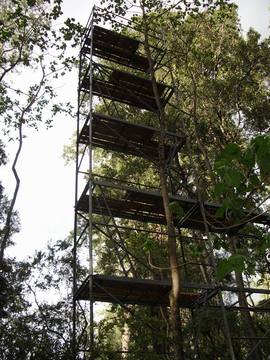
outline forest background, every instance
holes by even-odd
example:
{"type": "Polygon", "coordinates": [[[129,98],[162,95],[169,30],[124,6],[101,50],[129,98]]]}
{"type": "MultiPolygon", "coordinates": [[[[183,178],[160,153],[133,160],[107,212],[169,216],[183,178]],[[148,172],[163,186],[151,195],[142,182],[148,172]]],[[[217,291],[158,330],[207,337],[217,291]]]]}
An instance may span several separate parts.
{"type": "MultiPolygon", "coordinates": [[[[62,255],[61,251],[65,250],[66,242],[62,241],[72,227],[73,207],[73,182],[74,176],[72,167],[65,169],[60,161],[63,145],[67,143],[75,127],[74,119],[71,119],[70,114],[75,111],[68,107],[67,114],[62,114],[55,117],[53,122],[48,125],[53,127],[49,131],[30,129],[26,134],[25,145],[18,168],[22,183],[15,208],[18,212],[21,225],[17,222],[17,228],[21,227],[21,230],[11,238],[15,245],[10,247],[7,253],[11,258],[24,259],[35,249],[37,251],[32,259],[32,263],[24,262],[17,262],[13,270],[14,284],[17,280],[18,288],[16,292],[14,287],[14,295],[18,296],[22,282],[28,279],[31,266],[36,266],[39,276],[35,278],[35,289],[29,281],[26,287],[39,311],[29,313],[22,323],[18,324],[17,331],[25,332],[25,337],[20,337],[20,341],[28,340],[27,346],[36,352],[35,357],[39,351],[44,359],[44,351],[49,344],[48,358],[55,357],[59,349],[63,358],[67,358],[67,354],[63,355],[63,349],[69,349],[62,345],[70,340],[62,336],[62,341],[58,342],[51,341],[57,337],[51,337],[52,332],[59,338],[63,334],[69,334],[65,331],[61,331],[61,326],[66,327],[65,319],[57,317],[57,311],[64,306],[61,301],[57,304],[50,304],[50,298],[47,294],[49,300],[47,304],[40,304],[39,299],[41,293],[50,294],[53,301],[53,289],[58,287],[48,273],[39,267],[41,256],[46,256],[46,261],[57,270],[59,276],[68,274],[68,271],[58,259],[67,263],[70,259],[62,255]],[[48,342],[44,341],[41,345],[44,349],[35,349],[40,346],[35,342],[35,334],[39,339],[41,329],[40,324],[45,322],[46,328],[51,330],[43,336],[48,336],[48,342]],[[46,242],[52,238],[47,254],[43,255],[41,251],[46,242]],[[48,313],[54,311],[56,316],[47,317],[48,313]],[[31,339],[26,335],[30,330],[32,334],[31,339]],[[55,147],[52,143],[55,138],[55,147]],[[60,345],[61,349],[54,348],[60,345]],[[59,251],[56,255],[57,245],[59,251]],[[55,164],[56,157],[59,161],[55,164]],[[31,244],[29,249],[26,244],[31,244]],[[53,322],[47,325],[47,321],[53,322]],[[37,289],[41,290],[39,295],[37,289]]],[[[76,101],[76,70],[71,69],[66,78],[64,77],[56,87],[57,93],[61,93],[60,99],[75,105],[76,101]]],[[[10,172],[7,165],[5,169],[7,175],[2,179],[6,194],[11,194],[14,186],[10,177],[10,172]]],[[[21,302],[17,300],[12,304],[19,307],[15,310],[21,313],[24,306],[28,307],[27,301],[23,297],[21,302]]],[[[27,72],[18,73],[18,80],[23,82],[32,78],[27,72]]],[[[11,141],[5,148],[9,158],[12,159],[13,146],[11,141]]],[[[88,11],[84,11],[84,15],[90,12],[90,7],[87,3],[88,11]]],[[[70,304],[65,303],[67,312],[70,304]]],[[[256,2],[256,15],[258,7],[258,2],[256,2]]],[[[74,17],[74,9],[70,10],[74,17]]],[[[86,22],[86,18],[82,20],[82,24],[86,22]]],[[[61,24],[61,17],[57,26],[61,24]]]]}

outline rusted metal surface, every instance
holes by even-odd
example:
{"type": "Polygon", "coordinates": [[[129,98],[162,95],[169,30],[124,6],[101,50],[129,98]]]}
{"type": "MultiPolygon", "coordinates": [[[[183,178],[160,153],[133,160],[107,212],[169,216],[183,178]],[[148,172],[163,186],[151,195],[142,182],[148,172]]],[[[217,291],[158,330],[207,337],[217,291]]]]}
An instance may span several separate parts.
{"type": "MultiPolygon", "coordinates": [[[[161,194],[157,191],[146,191],[126,186],[116,185],[112,183],[104,181],[94,181],[97,187],[101,186],[108,189],[106,198],[93,194],[93,212],[96,214],[106,214],[108,206],[111,212],[114,217],[150,223],[165,224],[166,222],[161,194]],[[115,189],[119,190],[117,195],[110,193],[110,189],[115,189]]],[[[259,224],[270,225],[270,215],[246,211],[246,216],[239,225],[236,224],[232,226],[226,219],[217,218],[216,213],[221,206],[217,204],[205,202],[204,207],[207,218],[210,231],[215,232],[223,232],[228,233],[237,231],[250,222],[259,224]]],[[[185,228],[196,229],[204,231],[204,223],[200,208],[197,201],[193,199],[184,198],[176,195],[170,195],[170,201],[178,203],[184,211],[190,215],[183,220],[175,218],[175,226],[181,221],[181,227],[185,228]]],[[[77,204],[77,210],[88,212],[88,199],[87,192],[84,191],[77,204]]]]}
{"type": "MultiPolygon", "coordinates": [[[[123,35],[111,30],[100,27],[101,26],[94,25],[93,32],[93,54],[98,57],[124,65],[132,68],[146,72],[148,69],[149,65],[146,57],[142,55],[139,51],[139,46],[143,47],[142,46],[142,42],[130,37],[123,35]]],[[[82,51],[86,53],[90,53],[91,45],[91,41],[90,37],[87,37],[84,44],[82,51]]]]}
{"type": "MultiPolygon", "coordinates": [[[[106,115],[94,113],[92,117],[92,144],[97,147],[129,155],[139,156],[152,161],[158,161],[158,147],[159,131],[152,127],[129,122],[113,117],[106,115]]],[[[181,137],[167,131],[166,136],[165,154],[166,158],[172,157],[176,156],[179,150],[183,145],[185,141],[185,137],[181,137]]],[[[89,119],[84,125],[80,133],[79,140],[81,144],[89,144],[89,119]]]]}
{"type": "MultiPolygon", "coordinates": [[[[170,282],[166,281],[148,280],[100,275],[93,275],[93,298],[95,301],[115,303],[148,305],[152,306],[161,305],[169,305],[169,294],[171,287],[170,282]]],[[[193,307],[194,303],[199,296],[198,294],[189,292],[182,292],[180,299],[180,307],[187,308],[193,307]]],[[[77,293],[77,298],[80,300],[89,300],[88,293],[89,295],[88,287],[89,281],[87,280],[82,284],[77,293]]]]}

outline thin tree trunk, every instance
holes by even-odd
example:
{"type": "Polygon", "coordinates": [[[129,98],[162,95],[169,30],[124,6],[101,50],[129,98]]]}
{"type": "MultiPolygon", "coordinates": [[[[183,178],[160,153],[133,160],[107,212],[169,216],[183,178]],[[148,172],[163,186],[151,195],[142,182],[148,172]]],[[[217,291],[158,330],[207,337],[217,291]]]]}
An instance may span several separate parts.
{"type": "Polygon", "coordinates": [[[18,139],[19,143],[18,147],[12,166],[12,171],[14,175],[16,183],[13,195],[10,206],[8,211],[6,220],[4,228],[4,233],[3,238],[0,245],[0,268],[3,266],[4,254],[11,232],[12,216],[17,198],[18,193],[20,186],[20,179],[16,168],[19,157],[22,149],[23,141],[23,135],[22,131],[23,125],[26,122],[24,118],[28,111],[30,111],[36,100],[37,100],[43,85],[44,85],[44,80],[46,76],[44,66],[43,68],[42,61],[40,64],[42,72],[42,76],[38,86],[34,94],[29,97],[29,101],[25,108],[21,109],[21,113],[18,122],[18,131],[19,135],[18,139]]]}
{"type": "Polygon", "coordinates": [[[181,278],[179,269],[178,264],[176,246],[176,237],[174,225],[172,216],[171,212],[169,208],[169,199],[167,185],[166,180],[166,176],[161,165],[160,167],[160,182],[161,190],[167,225],[168,237],[168,249],[171,272],[172,286],[170,294],[171,327],[174,350],[174,356],[175,360],[180,360],[184,358],[182,347],[181,322],[179,310],[179,303],[181,291],[181,278]]]}
{"type": "Polygon", "coordinates": [[[181,290],[181,277],[177,257],[176,233],[172,214],[169,205],[170,201],[169,200],[167,180],[167,174],[165,154],[165,116],[160,100],[155,73],[154,66],[149,45],[148,32],[148,26],[144,6],[144,2],[142,2],[141,6],[143,14],[144,34],[144,44],[149,66],[149,71],[152,83],[153,91],[158,110],[160,130],[159,149],[159,170],[160,186],[166,220],[168,235],[168,250],[171,273],[172,288],[170,293],[169,302],[170,300],[171,323],[171,327],[173,346],[174,360],[183,360],[184,358],[182,337],[181,330],[181,322],[179,309],[179,305],[181,290]]]}
{"type": "MultiPolygon", "coordinates": [[[[257,342],[254,338],[257,338],[257,332],[255,324],[253,319],[249,311],[245,310],[240,312],[243,327],[245,330],[245,335],[248,337],[253,338],[249,340],[250,351],[255,346],[257,342]]],[[[235,270],[235,281],[237,286],[241,291],[245,286],[242,273],[235,270]]],[[[249,306],[246,296],[244,292],[239,292],[238,295],[239,306],[244,308],[248,308],[249,306]]],[[[236,254],[239,242],[239,239],[234,235],[231,239],[231,250],[232,254],[236,254]]],[[[262,355],[261,350],[258,346],[254,351],[252,359],[257,360],[264,360],[262,355]]]]}
{"type": "Polygon", "coordinates": [[[20,121],[19,124],[18,128],[19,136],[19,145],[12,165],[12,169],[15,179],[16,183],[13,195],[10,206],[8,210],[5,224],[3,237],[0,246],[0,269],[3,265],[4,257],[5,250],[7,246],[8,241],[10,237],[12,224],[12,216],[14,209],[20,185],[20,179],[17,172],[16,167],[19,156],[21,152],[23,142],[22,127],[22,121],[20,121]]]}

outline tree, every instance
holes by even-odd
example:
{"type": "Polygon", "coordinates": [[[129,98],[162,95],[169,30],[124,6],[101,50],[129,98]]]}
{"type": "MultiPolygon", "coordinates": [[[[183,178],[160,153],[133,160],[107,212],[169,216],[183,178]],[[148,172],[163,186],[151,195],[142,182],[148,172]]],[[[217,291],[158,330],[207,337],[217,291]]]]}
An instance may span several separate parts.
{"type": "Polygon", "coordinates": [[[72,261],[71,254],[71,237],[53,244],[48,244],[47,248],[42,251],[38,251],[34,256],[24,261],[18,261],[11,259],[5,260],[5,277],[1,277],[1,297],[0,332],[1,360],[16,359],[72,359],[71,344],[72,325],[71,318],[71,309],[72,303],[70,295],[71,277],[70,279],[72,261]],[[52,293],[54,301],[51,301],[52,293]]]}
{"type": "MultiPolygon", "coordinates": [[[[250,101],[262,104],[269,91],[267,80],[268,65],[266,59],[266,54],[269,50],[269,38],[259,43],[259,36],[252,30],[248,33],[246,41],[242,37],[239,30],[236,7],[223,7],[213,13],[198,14],[195,18],[191,18],[178,29],[179,36],[174,36],[171,43],[173,47],[171,51],[175,52],[177,37],[179,41],[177,49],[181,56],[175,57],[173,64],[172,78],[177,90],[181,88],[181,100],[179,95],[179,109],[189,121],[184,125],[189,142],[195,145],[194,149],[189,145],[189,154],[190,162],[197,180],[196,187],[204,199],[215,200],[223,204],[218,216],[222,217],[227,216],[230,220],[232,230],[238,226],[245,216],[243,209],[264,211],[264,204],[268,197],[265,191],[268,166],[262,164],[264,156],[269,152],[267,137],[258,136],[249,143],[248,138],[256,125],[260,132],[265,127],[264,122],[260,121],[261,128],[259,129],[257,120],[268,116],[261,105],[260,116],[252,120],[248,114],[252,113],[250,101]],[[260,156],[255,156],[257,141],[262,145],[260,156]],[[218,158],[214,152],[219,148],[222,155],[218,158]],[[203,178],[197,174],[204,174],[203,178]],[[261,170],[262,174],[257,177],[261,170]]],[[[244,282],[242,273],[245,269],[245,261],[252,262],[249,258],[247,249],[243,249],[247,242],[236,240],[234,236],[229,236],[227,245],[223,243],[226,251],[228,243],[232,255],[230,264],[224,260],[231,268],[229,272],[234,269],[236,284],[240,289],[244,287],[244,282]]],[[[251,338],[256,337],[255,324],[249,312],[241,312],[242,319],[251,338]]],[[[239,305],[247,307],[248,304],[245,295],[239,293],[239,305]]],[[[253,353],[258,359],[263,358],[259,348],[253,353]]],[[[254,341],[250,340],[250,346],[254,348],[254,341]]],[[[216,241],[216,246],[220,247],[220,243],[216,241]]],[[[252,269],[256,262],[254,258],[252,269]]],[[[165,34],[171,34],[168,30],[165,34]]]]}
{"type": "MultiPolygon", "coordinates": [[[[17,149],[12,165],[12,170],[16,185],[10,201],[0,185],[0,265],[1,273],[0,277],[1,297],[0,301],[1,309],[0,319],[1,359],[48,359],[59,358],[66,359],[71,358],[69,333],[70,327],[69,317],[70,311],[70,301],[68,297],[64,297],[55,304],[50,304],[40,298],[55,285],[48,274],[39,280],[38,271],[52,265],[55,253],[50,249],[47,259],[43,253],[38,253],[34,259],[30,259],[20,262],[13,258],[6,256],[6,248],[12,244],[12,235],[19,230],[19,220],[15,210],[17,196],[20,185],[20,177],[17,170],[17,165],[21,153],[25,131],[28,126],[37,129],[43,125],[50,127],[56,114],[62,111],[71,113],[73,107],[69,104],[63,104],[59,102],[55,88],[58,78],[65,75],[75,64],[75,58],[67,55],[68,45],[75,46],[81,31],[81,26],[75,23],[75,19],[67,19],[61,28],[57,25],[57,21],[62,14],[61,9],[61,0],[50,1],[20,0],[7,0],[0,4],[0,104],[1,130],[4,136],[2,140],[17,142],[17,149]]],[[[6,164],[5,145],[1,140],[0,145],[0,165],[6,164]]],[[[58,269],[62,276],[66,264],[62,263],[62,272],[58,269]]],[[[56,282],[60,284],[59,277],[56,282]]]]}
{"type": "Polygon", "coordinates": [[[64,26],[57,31],[54,24],[61,14],[61,0],[56,0],[51,4],[47,1],[6,0],[0,7],[0,21],[1,25],[0,36],[0,97],[0,115],[2,119],[2,130],[8,139],[16,139],[18,146],[12,165],[12,170],[16,184],[6,217],[6,221],[3,231],[0,247],[0,265],[4,260],[4,255],[11,233],[11,219],[20,185],[20,178],[16,167],[22,150],[25,127],[32,127],[37,129],[42,122],[50,128],[54,116],[61,111],[71,111],[70,105],[54,102],[56,94],[52,80],[64,75],[71,67],[74,62],[74,58],[66,56],[67,42],[73,39],[75,43],[81,28],[71,19],[67,19],[64,26]],[[48,108],[52,111],[49,115],[44,115],[48,108]],[[31,78],[33,71],[35,75],[33,81],[31,78]]]}

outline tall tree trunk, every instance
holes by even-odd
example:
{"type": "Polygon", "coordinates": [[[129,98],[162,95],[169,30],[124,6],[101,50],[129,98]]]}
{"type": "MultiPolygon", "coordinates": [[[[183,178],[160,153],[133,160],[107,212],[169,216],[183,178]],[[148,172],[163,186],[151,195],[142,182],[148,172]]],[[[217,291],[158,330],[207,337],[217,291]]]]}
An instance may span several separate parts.
{"type": "MultiPolygon", "coordinates": [[[[245,331],[245,335],[248,337],[253,338],[249,340],[249,345],[251,351],[257,342],[254,338],[257,338],[257,332],[255,324],[253,319],[249,311],[243,309],[240,313],[242,324],[245,331]]],[[[237,286],[241,291],[245,286],[242,273],[235,270],[235,281],[237,286]]],[[[246,296],[245,292],[239,292],[238,295],[239,306],[241,307],[248,308],[249,306],[246,296]]],[[[239,246],[239,239],[234,235],[231,239],[231,250],[232,254],[237,254],[237,249],[239,246]]],[[[263,360],[262,352],[260,348],[256,348],[253,353],[252,359],[257,360],[263,360]]]]}
{"type": "Polygon", "coordinates": [[[181,322],[179,308],[181,289],[181,277],[177,257],[176,233],[172,214],[169,205],[169,193],[167,181],[167,171],[165,153],[165,133],[166,129],[165,124],[165,115],[160,102],[160,98],[158,90],[154,67],[149,44],[148,31],[148,25],[145,12],[144,2],[142,0],[141,5],[143,15],[144,37],[144,45],[149,65],[149,73],[151,78],[154,96],[158,110],[160,130],[159,149],[159,171],[160,187],[163,203],[167,227],[168,237],[168,250],[171,273],[172,288],[169,297],[171,317],[170,315],[174,358],[176,360],[183,360],[184,358],[182,337],[181,330],[181,322]]]}
{"type": "Polygon", "coordinates": [[[16,167],[22,148],[23,141],[23,137],[22,128],[23,124],[20,120],[18,127],[18,140],[19,144],[18,147],[12,166],[12,171],[14,175],[16,183],[11,203],[8,210],[4,228],[3,237],[1,241],[0,248],[0,268],[2,268],[4,260],[4,254],[11,234],[12,228],[12,217],[17,197],[20,185],[20,180],[16,167]]]}
{"type": "Polygon", "coordinates": [[[175,360],[180,360],[184,359],[182,347],[181,321],[180,317],[179,308],[179,303],[181,291],[181,278],[178,263],[176,247],[176,236],[175,229],[171,212],[169,206],[169,201],[168,190],[166,180],[166,176],[163,165],[160,165],[160,184],[163,201],[164,209],[166,218],[168,235],[168,249],[171,272],[172,288],[170,294],[171,327],[174,350],[174,356],[175,360]]]}

